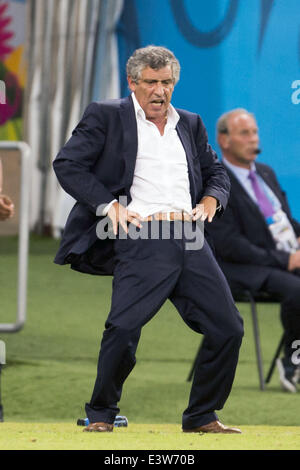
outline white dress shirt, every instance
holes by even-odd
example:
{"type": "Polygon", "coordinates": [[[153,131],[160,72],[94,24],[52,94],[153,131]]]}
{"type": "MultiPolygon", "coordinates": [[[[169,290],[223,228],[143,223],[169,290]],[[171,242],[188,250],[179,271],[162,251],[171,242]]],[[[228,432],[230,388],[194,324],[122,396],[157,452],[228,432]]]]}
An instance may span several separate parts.
{"type": "MultiPolygon", "coordinates": [[[[132,185],[130,189],[130,194],[132,199],[127,208],[145,217],[158,212],[171,212],[184,211],[190,214],[192,211],[192,204],[191,200],[187,161],[185,151],[176,130],[176,126],[179,119],[179,115],[170,103],[167,115],[167,120],[163,135],[161,135],[156,125],[147,120],[144,112],[137,100],[133,92],[132,96],[137,123],[138,143],[138,149],[132,185]]],[[[105,208],[102,214],[106,215],[110,207],[116,200],[112,200],[105,208]]]]}
{"type": "Polygon", "coordinates": [[[180,117],[174,108],[170,103],[168,110],[167,119],[163,135],[161,135],[156,125],[147,119],[133,92],[132,97],[134,105],[137,122],[138,140],[138,150],[133,180],[130,192],[132,199],[127,209],[138,213],[143,217],[159,212],[163,212],[184,211],[191,214],[192,208],[187,161],[185,151],[176,130],[176,126],[180,117]]]}

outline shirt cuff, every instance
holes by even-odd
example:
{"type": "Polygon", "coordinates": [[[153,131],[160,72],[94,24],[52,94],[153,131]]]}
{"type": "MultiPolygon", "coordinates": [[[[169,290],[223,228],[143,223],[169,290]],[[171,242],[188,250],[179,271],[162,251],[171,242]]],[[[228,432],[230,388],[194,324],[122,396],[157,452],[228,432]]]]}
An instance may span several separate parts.
{"type": "Polygon", "coordinates": [[[216,211],[220,211],[222,208],[222,206],[218,199],[217,200],[217,204],[216,211]]]}
{"type": "Polygon", "coordinates": [[[114,202],[118,202],[117,199],[115,199],[113,200],[105,206],[105,207],[102,212],[102,215],[105,216],[106,216],[110,208],[114,202]]]}

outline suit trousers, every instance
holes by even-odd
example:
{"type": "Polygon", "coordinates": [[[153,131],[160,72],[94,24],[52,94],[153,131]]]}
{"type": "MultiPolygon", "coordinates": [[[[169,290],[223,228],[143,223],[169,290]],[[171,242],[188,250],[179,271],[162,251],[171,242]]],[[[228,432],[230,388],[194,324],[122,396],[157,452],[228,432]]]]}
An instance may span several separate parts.
{"type": "Polygon", "coordinates": [[[264,290],[275,296],[281,303],[281,321],[285,333],[284,350],[284,356],[289,363],[295,350],[292,346],[294,341],[300,339],[300,278],[299,271],[291,272],[285,271],[278,269],[272,269],[263,287],[264,290]]]}
{"type": "Polygon", "coordinates": [[[233,290],[246,289],[257,292],[262,291],[269,293],[276,300],[281,303],[281,311],[280,316],[285,335],[284,342],[284,356],[287,362],[291,362],[291,358],[294,351],[292,347],[293,342],[300,339],[300,270],[296,270],[292,272],[287,271],[274,267],[254,265],[236,264],[220,261],[220,265],[230,285],[233,290]]]}
{"type": "Polygon", "coordinates": [[[143,222],[143,231],[147,230],[148,238],[131,238],[114,240],[116,265],[114,272],[111,309],[106,322],[100,349],[96,381],[90,402],[85,407],[87,416],[91,422],[105,422],[112,423],[119,412],[118,403],[121,397],[123,384],[136,362],[136,351],[142,328],[158,311],[167,299],[171,300],[186,324],[195,331],[204,335],[201,348],[197,361],[188,404],[182,419],[183,428],[192,428],[206,424],[218,418],[215,411],[222,409],[232,387],[243,333],[243,321],[235,305],[227,282],[207,242],[203,239],[200,247],[199,242],[202,232],[197,223],[181,222],[143,222]],[[159,237],[150,237],[154,224],[160,229],[159,237]],[[191,232],[199,236],[198,241],[193,244],[191,232]],[[169,238],[162,236],[169,231],[169,238]],[[190,233],[186,234],[187,225],[190,233]]]}

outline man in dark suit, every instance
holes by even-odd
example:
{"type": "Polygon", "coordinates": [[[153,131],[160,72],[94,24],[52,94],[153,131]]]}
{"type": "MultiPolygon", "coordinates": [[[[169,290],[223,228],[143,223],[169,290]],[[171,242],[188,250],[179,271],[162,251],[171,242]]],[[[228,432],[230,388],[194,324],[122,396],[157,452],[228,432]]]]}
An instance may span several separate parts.
{"type": "Polygon", "coordinates": [[[281,315],[285,336],[284,357],[277,360],[280,381],[285,390],[295,393],[300,370],[292,360],[296,340],[300,340],[300,249],[299,245],[300,225],[292,216],[285,194],[282,190],[272,169],[266,165],[255,161],[259,152],[259,143],[258,128],[254,115],[243,109],[235,109],[221,116],[217,124],[217,135],[223,158],[222,162],[227,171],[231,181],[231,192],[227,208],[223,217],[210,224],[208,231],[212,239],[220,265],[232,289],[245,288],[254,292],[265,291],[276,296],[281,302],[281,315]]]}
{"type": "Polygon", "coordinates": [[[124,382],[135,364],[135,355],[142,326],[151,319],[169,297],[189,327],[204,335],[203,346],[197,363],[188,406],[183,415],[183,432],[207,432],[230,433],[241,432],[219,422],[215,411],[222,408],[231,390],[243,333],[242,320],[234,304],[229,287],[207,243],[202,238],[201,224],[206,219],[211,222],[216,213],[222,216],[229,193],[229,180],[215,153],[208,144],[205,128],[198,115],[174,108],[170,103],[174,87],[179,78],[180,66],[173,53],[162,47],[149,46],[138,50],[128,59],[127,70],[129,87],[132,92],[131,97],[89,105],[71,138],[62,149],[54,162],[54,169],[61,184],[77,201],[67,221],[60,248],[55,260],[59,264],[70,263],[73,268],[83,272],[114,275],[111,310],[106,323],[99,355],[97,376],[91,400],[86,405],[86,412],[90,422],[85,431],[112,432],[124,382]],[[111,226],[107,231],[103,228],[108,220],[111,226]],[[193,234],[195,241],[190,243],[193,234]]]}

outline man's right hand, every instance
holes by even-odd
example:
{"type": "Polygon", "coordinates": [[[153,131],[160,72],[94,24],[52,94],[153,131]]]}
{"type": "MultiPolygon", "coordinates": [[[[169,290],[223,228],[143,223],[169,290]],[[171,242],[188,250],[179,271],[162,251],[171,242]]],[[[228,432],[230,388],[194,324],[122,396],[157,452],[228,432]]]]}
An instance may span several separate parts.
{"type": "Polygon", "coordinates": [[[118,225],[120,224],[126,233],[128,233],[128,228],[127,224],[128,222],[133,224],[137,227],[141,228],[140,221],[141,217],[137,212],[129,211],[123,206],[117,202],[114,202],[108,211],[107,215],[111,219],[113,227],[113,231],[116,236],[118,232],[118,225]]]}
{"type": "Polygon", "coordinates": [[[4,195],[0,195],[0,220],[2,220],[2,221],[12,217],[14,214],[14,205],[9,197],[4,195]]]}
{"type": "Polygon", "coordinates": [[[295,251],[297,252],[291,254],[289,258],[288,269],[289,271],[293,271],[300,268],[300,250],[295,251]]]}

